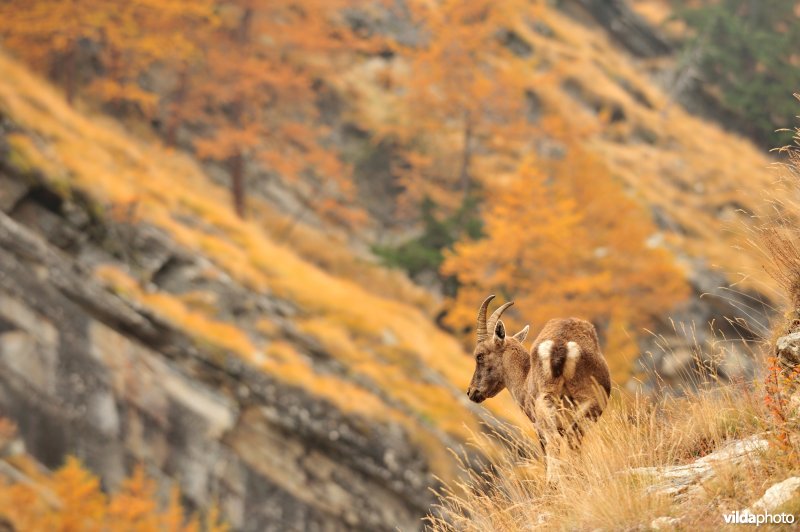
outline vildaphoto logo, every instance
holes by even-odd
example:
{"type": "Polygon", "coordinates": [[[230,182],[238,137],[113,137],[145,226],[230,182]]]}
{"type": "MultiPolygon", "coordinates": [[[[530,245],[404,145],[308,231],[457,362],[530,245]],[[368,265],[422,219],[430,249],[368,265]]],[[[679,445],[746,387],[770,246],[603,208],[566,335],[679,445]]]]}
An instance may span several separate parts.
{"type": "Polygon", "coordinates": [[[795,515],[786,513],[772,514],[766,512],[755,514],[745,509],[745,511],[735,511],[723,515],[724,522],[727,524],[746,524],[759,526],[763,524],[795,524],[795,515]]]}

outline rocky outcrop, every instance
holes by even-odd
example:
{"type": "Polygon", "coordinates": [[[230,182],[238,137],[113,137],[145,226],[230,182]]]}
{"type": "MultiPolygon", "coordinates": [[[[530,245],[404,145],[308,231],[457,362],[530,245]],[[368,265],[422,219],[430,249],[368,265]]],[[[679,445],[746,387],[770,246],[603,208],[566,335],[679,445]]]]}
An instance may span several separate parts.
{"type": "MultiPolygon", "coordinates": [[[[154,283],[169,284],[177,291],[192,278],[193,267],[201,261],[152,227],[105,223],[94,214],[90,201],[76,193],[65,199],[31,176],[20,176],[0,165],[0,414],[15,421],[28,452],[49,468],[58,467],[68,454],[76,455],[101,477],[104,487],[114,489],[137,462],[164,483],[178,481],[188,507],[199,507],[218,499],[227,520],[238,530],[418,529],[431,499],[426,487],[433,483],[425,456],[401,426],[344,412],[329,402],[251,366],[235,356],[199,345],[187,334],[130,301],[122,299],[99,284],[90,273],[93,265],[114,258],[136,268],[154,283]]],[[[230,301],[225,307],[244,321],[265,315],[290,331],[292,304],[265,294],[254,294],[223,277],[211,288],[230,301]]],[[[310,356],[325,360],[325,353],[311,343],[296,342],[310,356]]]]}
{"type": "Polygon", "coordinates": [[[630,472],[635,475],[655,478],[656,482],[649,488],[649,491],[672,496],[682,496],[691,495],[701,489],[701,484],[711,479],[716,473],[715,468],[722,464],[740,464],[748,460],[759,460],[759,454],[767,449],[769,441],[759,436],[754,436],[746,439],[733,441],[719,449],[690,463],[663,467],[644,467],[635,469],[630,472]]]}
{"type": "Polygon", "coordinates": [[[681,522],[679,518],[671,517],[667,516],[663,516],[655,519],[650,523],[650,528],[653,530],[672,530],[676,528],[681,522]]]}

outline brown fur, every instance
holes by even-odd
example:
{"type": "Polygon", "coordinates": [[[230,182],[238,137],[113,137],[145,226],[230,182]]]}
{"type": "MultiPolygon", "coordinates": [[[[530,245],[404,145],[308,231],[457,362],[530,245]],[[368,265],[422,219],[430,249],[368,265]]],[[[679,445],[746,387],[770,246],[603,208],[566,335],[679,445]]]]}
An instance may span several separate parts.
{"type": "MultiPolygon", "coordinates": [[[[610,394],[611,382],[607,364],[601,352],[595,328],[591,323],[577,318],[555,319],[548,321],[534,341],[530,351],[526,351],[521,342],[527,333],[525,329],[513,337],[506,337],[504,324],[498,317],[492,336],[478,343],[475,349],[476,368],[467,393],[472,401],[481,402],[507,388],[512,396],[536,427],[546,453],[548,444],[554,440],[556,435],[565,436],[571,447],[575,448],[580,442],[584,420],[596,420],[603,412],[610,394]],[[543,353],[548,356],[540,356],[540,347],[544,344],[543,353]]],[[[548,452],[548,476],[552,472],[548,452]]],[[[479,312],[479,327],[482,318],[479,312]]]]}
{"type": "MultiPolygon", "coordinates": [[[[595,328],[590,322],[576,318],[549,320],[534,341],[530,352],[532,369],[529,374],[527,395],[528,401],[533,400],[533,405],[528,405],[526,412],[534,423],[545,423],[562,434],[579,430],[578,425],[583,417],[594,420],[601,415],[610,394],[611,383],[607,364],[601,352],[595,328]],[[581,351],[575,367],[574,375],[569,379],[562,373],[551,370],[550,374],[546,371],[538,354],[539,345],[548,340],[553,340],[553,351],[566,352],[568,342],[575,342],[581,351]]],[[[570,434],[574,437],[579,434],[570,434]]]]}

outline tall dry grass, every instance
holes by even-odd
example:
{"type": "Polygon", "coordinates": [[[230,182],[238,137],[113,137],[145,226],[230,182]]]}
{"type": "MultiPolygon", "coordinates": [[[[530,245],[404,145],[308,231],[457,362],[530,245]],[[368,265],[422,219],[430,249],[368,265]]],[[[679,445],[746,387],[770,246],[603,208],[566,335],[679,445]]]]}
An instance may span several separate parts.
{"type": "MultiPolygon", "coordinates": [[[[521,428],[508,426],[473,435],[471,448],[458,453],[463,475],[461,480],[440,490],[438,505],[428,520],[432,530],[528,530],[533,528],[558,529],[627,529],[648,526],[656,517],[687,514],[686,510],[678,507],[675,500],[655,489],[663,481],[655,476],[636,473],[635,468],[664,467],[691,462],[732,440],[764,432],[767,428],[761,396],[751,383],[738,383],[698,389],[681,396],[666,394],[657,399],[641,394],[623,394],[617,389],[608,408],[597,424],[589,429],[579,452],[562,451],[558,457],[561,462],[553,481],[548,484],[544,465],[536,438],[521,428]],[[476,455],[492,458],[476,459],[476,455]]],[[[758,488],[739,489],[743,504],[758,488]]]]}

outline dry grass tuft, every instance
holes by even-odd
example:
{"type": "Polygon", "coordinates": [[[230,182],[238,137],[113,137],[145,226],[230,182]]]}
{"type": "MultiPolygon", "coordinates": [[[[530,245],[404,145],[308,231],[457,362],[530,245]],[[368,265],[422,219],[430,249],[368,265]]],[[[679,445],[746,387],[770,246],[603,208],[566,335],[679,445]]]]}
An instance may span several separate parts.
{"type": "Polygon", "coordinates": [[[795,315],[800,307],[800,231],[798,224],[800,213],[800,129],[796,129],[794,144],[778,150],[786,156],[786,162],[777,166],[781,169],[781,176],[770,191],[767,201],[772,208],[770,213],[756,229],[752,241],[754,245],[766,258],[765,270],[783,289],[790,305],[790,309],[795,315]]]}

